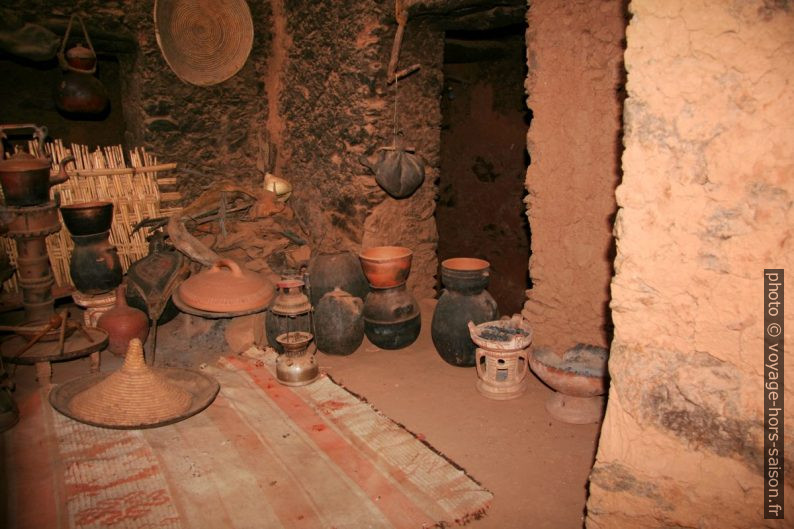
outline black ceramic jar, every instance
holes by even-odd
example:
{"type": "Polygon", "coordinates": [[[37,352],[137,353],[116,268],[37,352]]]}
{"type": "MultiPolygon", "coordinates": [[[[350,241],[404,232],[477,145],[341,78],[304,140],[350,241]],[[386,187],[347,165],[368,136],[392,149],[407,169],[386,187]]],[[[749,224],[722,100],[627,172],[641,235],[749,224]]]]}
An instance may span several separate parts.
{"type": "Polygon", "coordinates": [[[474,366],[476,346],[471,339],[467,325],[470,321],[477,324],[498,319],[498,308],[496,302],[486,289],[489,283],[490,265],[486,260],[471,258],[455,258],[442,261],[441,272],[442,282],[446,288],[439,299],[435,309],[431,325],[431,336],[436,349],[441,357],[451,365],[466,367],[474,366]]]}

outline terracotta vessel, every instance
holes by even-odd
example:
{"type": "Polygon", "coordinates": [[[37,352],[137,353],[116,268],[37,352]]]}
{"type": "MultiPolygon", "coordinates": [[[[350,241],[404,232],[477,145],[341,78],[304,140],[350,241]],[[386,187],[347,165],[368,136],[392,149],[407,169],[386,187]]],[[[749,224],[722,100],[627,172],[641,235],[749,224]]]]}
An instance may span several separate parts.
{"type": "Polygon", "coordinates": [[[373,344],[382,349],[401,349],[413,343],[419,335],[421,328],[421,316],[418,303],[403,284],[395,288],[374,290],[368,296],[363,308],[364,329],[367,337],[373,344]]]}
{"type": "Polygon", "coordinates": [[[549,349],[538,349],[530,355],[529,362],[533,372],[545,383],[556,391],[546,403],[546,409],[554,417],[564,422],[576,424],[585,424],[598,422],[603,414],[605,399],[602,395],[606,392],[608,384],[608,375],[607,370],[608,352],[603,348],[591,345],[577,344],[560,357],[549,349]]]}
{"type": "Polygon", "coordinates": [[[228,259],[220,259],[210,268],[190,277],[181,284],[178,290],[182,301],[191,307],[201,310],[220,313],[235,312],[264,309],[275,295],[273,285],[257,273],[241,268],[235,261],[228,259]]]}
{"type": "Polygon", "coordinates": [[[86,71],[92,73],[96,67],[97,59],[96,55],[93,50],[82,45],[82,43],[79,43],[65,52],[65,60],[69,66],[77,70],[86,71]]]}
{"type": "Polygon", "coordinates": [[[74,243],[70,261],[70,275],[75,286],[82,293],[93,295],[105,293],[117,287],[121,282],[123,273],[117,249],[109,240],[113,216],[113,202],[87,202],[61,206],[61,215],[74,243]]]}
{"type": "Polygon", "coordinates": [[[471,258],[454,258],[443,261],[441,265],[441,276],[443,284],[447,287],[440,297],[434,311],[431,327],[432,340],[439,355],[448,363],[455,366],[470,367],[475,365],[475,346],[471,339],[467,323],[472,322],[477,324],[498,319],[499,312],[495,299],[484,289],[488,286],[490,265],[486,260],[471,258]]]}
{"type": "MultiPolygon", "coordinates": [[[[65,169],[66,164],[75,160],[71,155],[60,161],[57,175],[53,177],[49,176],[52,163],[50,157],[42,157],[38,158],[26,153],[19,153],[8,159],[4,159],[4,153],[0,145],[0,181],[6,206],[30,206],[44,204],[50,200],[49,190],[52,186],[66,181],[69,177],[65,169]]],[[[5,130],[33,129],[35,137],[39,140],[39,152],[44,153],[44,139],[47,134],[47,128],[24,124],[18,125],[0,126],[0,135],[5,130]]]]}
{"type": "Polygon", "coordinates": [[[298,331],[311,332],[311,316],[312,306],[304,290],[304,281],[294,278],[284,278],[276,284],[277,292],[265,317],[265,328],[268,344],[280,353],[285,352],[282,344],[277,341],[277,337],[284,333],[298,331]]]}
{"type": "Polygon", "coordinates": [[[310,300],[313,306],[316,306],[324,295],[338,287],[356,297],[363,299],[369,294],[369,286],[362,270],[360,260],[351,252],[345,251],[337,253],[324,253],[311,257],[308,268],[308,279],[310,300]]]}
{"type": "Polygon", "coordinates": [[[359,255],[362,269],[372,289],[384,289],[396,287],[405,284],[410,273],[413,252],[408,248],[397,246],[380,246],[363,250],[359,255]]]}
{"type": "Polygon", "coordinates": [[[363,301],[336,287],[332,292],[325,294],[316,306],[314,319],[317,349],[324,353],[336,355],[348,355],[354,352],[361,344],[364,338],[363,301]]]}
{"type": "Polygon", "coordinates": [[[109,340],[108,349],[117,356],[124,356],[132,339],[138,339],[141,343],[145,343],[149,330],[149,320],[147,315],[142,311],[127,305],[125,293],[126,289],[125,285],[120,285],[116,290],[116,305],[101,316],[97,323],[97,327],[105,330],[108,334],[109,340]]]}

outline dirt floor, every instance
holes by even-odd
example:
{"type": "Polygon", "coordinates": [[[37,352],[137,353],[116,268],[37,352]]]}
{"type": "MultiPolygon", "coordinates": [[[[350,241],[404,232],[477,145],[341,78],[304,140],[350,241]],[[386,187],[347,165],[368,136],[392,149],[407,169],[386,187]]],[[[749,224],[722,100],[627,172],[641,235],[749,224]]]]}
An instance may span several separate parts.
{"type": "MultiPolygon", "coordinates": [[[[458,368],[447,365],[435,351],[430,336],[430,322],[435,300],[424,300],[422,304],[422,332],[417,342],[405,349],[394,351],[379,350],[366,340],[359,350],[347,357],[319,356],[321,367],[336,381],[367,400],[386,415],[425,440],[495,494],[487,516],[469,525],[477,529],[562,529],[582,527],[588,475],[593,461],[599,425],[568,425],[552,419],[545,410],[544,403],[552,391],[532,375],[528,391],[519,398],[508,401],[494,401],[482,397],[475,388],[476,373],[473,368],[458,368]]],[[[88,372],[88,358],[54,365],[53,382],[58,383],[88,372]]],[[[35,369],[20,365],[15,371],[18,397],[36,388],[35,369]]],[[[117,369],[121,360],[104,351],[102,370],[117,369]]],[[[168,326],[182,325],[177,320],[162,327],[161,332],[169,332],[168,326]]],[[[194,355],[181,351],[182,361],[194,355]]],[[[164,351],[162,361],[170,353],[164,351]]]]}

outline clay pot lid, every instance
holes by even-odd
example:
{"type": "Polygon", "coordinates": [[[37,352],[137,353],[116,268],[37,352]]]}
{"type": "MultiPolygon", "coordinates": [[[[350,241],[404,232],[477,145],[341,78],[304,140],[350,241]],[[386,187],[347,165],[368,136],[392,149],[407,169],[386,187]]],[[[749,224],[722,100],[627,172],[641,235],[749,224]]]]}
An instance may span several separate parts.
{"type": "Polygon", "coordinates": [[[156,0],[154,7],[154,22],[156,39],[166,62],[178,77],[188,83],[200,86],[208,86],[223,82],[238,72],[244,65],[252,48],[254,32],[250,10],[245,0],[226,0],[222,2],[198,0],[156,0]]]}
{"type": "Polygon", "coordinates": [[[139,339],[132,339],[123,364],[119,370],[110,374],[98,373],[74,379],[55,388],[50,395],[50,401],[54,408],[65,415],[78,421],[97,426],[122,429],[146,428],[170,424],[191,416],[206,408],[214,399],[219,389],[217,381],[194,370],[170,368],[165,369],[151,368],[145,364],[142,345],[139,339]]]}
{"type": "Polygon", "coordinates": [[[235,261],[228,259],[220,259],[210,268],[190,277],[181,284],[178,290],[182,302],[196,309],[220,313],[254,310],[267,307],[274,295],[274,289],[272,284],[257,273],[241,268],[235,261]]]}

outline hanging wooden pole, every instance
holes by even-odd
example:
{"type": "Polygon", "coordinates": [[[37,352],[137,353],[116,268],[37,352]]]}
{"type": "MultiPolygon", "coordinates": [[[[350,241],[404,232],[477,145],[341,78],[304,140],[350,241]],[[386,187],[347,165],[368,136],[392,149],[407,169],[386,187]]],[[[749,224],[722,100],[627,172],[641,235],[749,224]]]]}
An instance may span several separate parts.
{"type": "Polygon", "coordinates": [[[387,76],[387,83],[392,84],[398,80],[403,78],[419,70],[421,66],[417,63],[398,71],[396,71],[405,27],[409,16],[402,6],[402,0],[395,0],[395,15],[398,24],[391,52],[390,60],[388,65],[387,76]]]}

